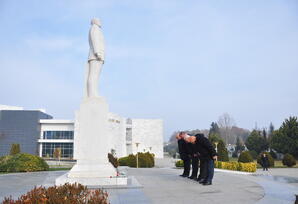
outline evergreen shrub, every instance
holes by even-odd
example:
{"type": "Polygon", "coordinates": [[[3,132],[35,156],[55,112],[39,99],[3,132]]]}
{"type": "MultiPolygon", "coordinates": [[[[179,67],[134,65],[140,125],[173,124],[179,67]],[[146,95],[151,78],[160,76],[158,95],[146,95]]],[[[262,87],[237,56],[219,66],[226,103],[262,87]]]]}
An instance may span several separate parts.
{"type": "MultiPolygon", "coordinates": [[[[148,152],[144,153],[140,153],[139,151],[138,156],[138,167],[143,168],[149,168],[154,167],[155,163],[154,162],[154,154],[152,154],[148,152]]],[[[137,167],[137,159],[136,155],[130,154],[130,155],[125,157],[119,158],[119,165],[122,166],[137,167]]]]}
{"type": "Polygon", "coordinates": [[[238,159],[238,162],[247,163],[253,162],[253,158],[249,152],[250,151],[243,151],[240,155],[238,159]]]}
{"type": "Polygon", "coordinates": [[[26,153],[18,153],[20,154],[12,155],[8,155],[0,158],[0,172],[26,172],[41,171],[45,171],[49,169],[49,167],[47,163],[41,158],[37,156],[26,153]]]}
{"type": "Polygon", "coordinates": [[[290,154],[286,153],[288,154],[285,154],[282,161],[283,165],[290,167],[294,166],[295,164],[296,166],[296,161],[294,157],[290,154]]]}
{"type": "Polygon", "coordinates": [[[253,159],[257,159],[258,155],[256,151],[254,150],[253,150],[249,151],[249,152],[253,159]]]}

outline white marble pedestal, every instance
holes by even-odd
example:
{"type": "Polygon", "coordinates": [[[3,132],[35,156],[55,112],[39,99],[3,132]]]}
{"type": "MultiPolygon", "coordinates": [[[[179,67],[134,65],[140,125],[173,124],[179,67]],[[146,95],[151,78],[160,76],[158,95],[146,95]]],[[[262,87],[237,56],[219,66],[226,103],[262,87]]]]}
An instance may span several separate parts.
{"type": "Polygon", "coordinates": [[[108,132],[108,106],[103,97],[94,97],[92,98],[85,98],[82,103],[79,110],[76,114],[74,142],[74,157],[77,161],[73,168],[66,174],[56,179],[56,185],[60,185],[66,183],[80,183],[88,186],[123,185],[127,184],[127,177],[117,177],[117,173],[116,170],[108,160],[108,154],[111,148],[111,139],[108,132]]]}

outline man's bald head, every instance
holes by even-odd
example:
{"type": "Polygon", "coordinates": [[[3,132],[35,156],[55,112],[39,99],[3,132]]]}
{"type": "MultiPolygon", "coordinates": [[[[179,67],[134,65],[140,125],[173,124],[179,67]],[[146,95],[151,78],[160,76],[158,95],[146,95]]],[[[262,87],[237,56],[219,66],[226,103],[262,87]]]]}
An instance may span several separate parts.
{"type": "Polygon", "coordinates": [[[188,138],[188,142],[194,144],[195,143],[197,138],[194,136],[189,136],[188,138]]]}

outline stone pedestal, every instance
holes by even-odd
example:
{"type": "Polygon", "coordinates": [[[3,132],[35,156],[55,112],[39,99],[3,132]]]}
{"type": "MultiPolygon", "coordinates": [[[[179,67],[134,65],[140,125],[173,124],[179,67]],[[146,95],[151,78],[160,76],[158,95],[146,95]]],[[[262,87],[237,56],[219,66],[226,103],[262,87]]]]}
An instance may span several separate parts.
{"type": "Polygon", "coordinates": [[[116,170],[108,160],[108,154],[111,149],[111,139],[107,128],[108,126],[108,106],[103,97],[93,97],[91,98],[85,98],[82,103],[79,110],[76,114],[74,142],[74,157],[77,161],[76,165],[66,174],[56,179],[56,184],[60,185],[67,182],[72,183],[76,182],[87,186],[114,185],[126,185],[127,179],[116,177],[117,173],[116,170]]]}

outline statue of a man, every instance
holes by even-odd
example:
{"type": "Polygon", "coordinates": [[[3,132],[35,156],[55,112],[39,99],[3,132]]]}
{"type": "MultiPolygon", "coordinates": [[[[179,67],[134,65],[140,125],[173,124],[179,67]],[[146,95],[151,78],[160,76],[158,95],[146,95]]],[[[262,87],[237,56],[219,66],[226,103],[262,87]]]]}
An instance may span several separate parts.
{"type": "Polygon", "coordinates": [[[99,19],[95,18],[91,20],[91,27],[89,33],[89,45],[90,47],[88,60],[87,81],[87,97],[97,97],[98,95],[98,83],[99,77],[102,67],[104,63],[104,39],[101,27],[101,24],[99,19]]]}

